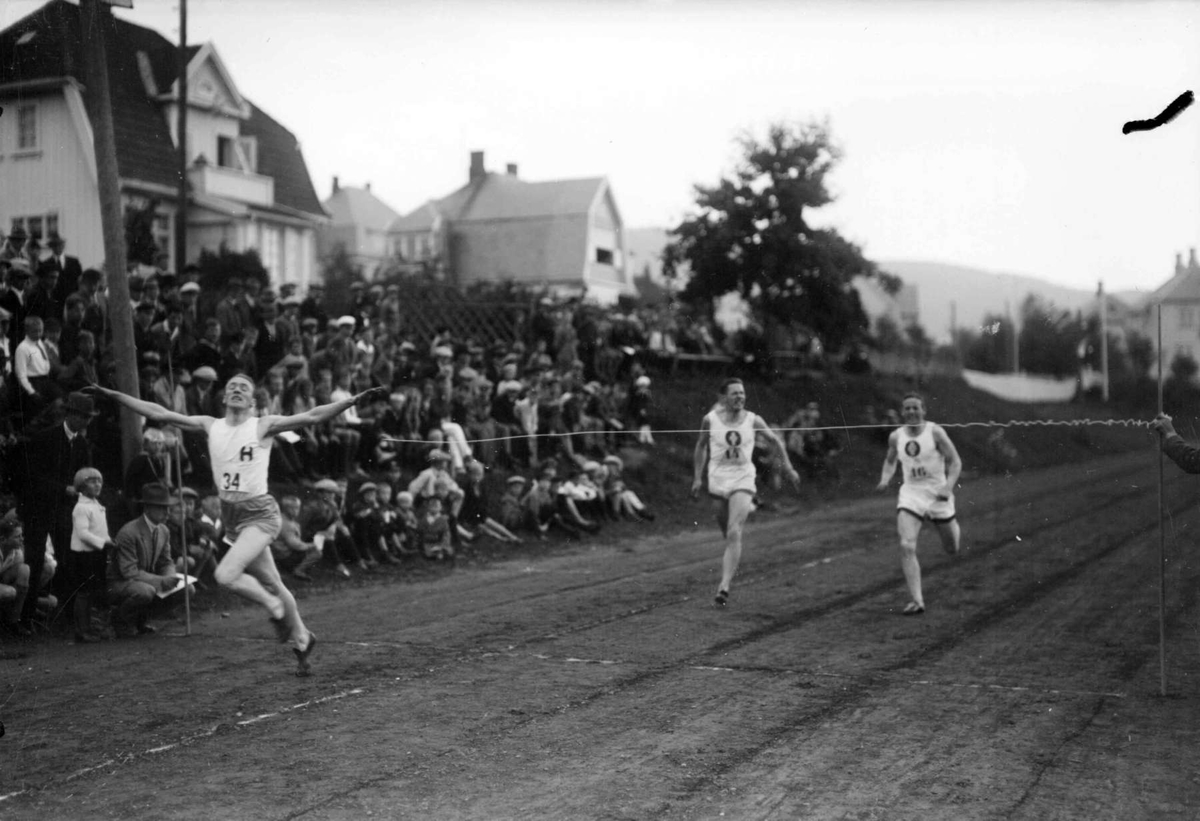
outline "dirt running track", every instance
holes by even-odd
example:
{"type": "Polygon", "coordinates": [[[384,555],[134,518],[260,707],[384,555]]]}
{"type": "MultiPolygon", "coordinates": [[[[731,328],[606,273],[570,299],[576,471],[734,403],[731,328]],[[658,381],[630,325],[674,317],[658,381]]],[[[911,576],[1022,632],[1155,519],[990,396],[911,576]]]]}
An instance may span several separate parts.
{"type": "Polygon", "coordinates": [[[921,537],[928,613],[912,619],[898,615],[905,598],[895,548],[892,493],[805,510],[757,514],[728,609],[712,607],[721,546],[708,517],[674,537],[623,546],[598,543],[539,559],[461,570],[435,581],[360,587],[307,595],[301,607],[321,640],[311,679],[296,679],[289,651],[272,642],[266,620],[248,609],[197,621],[189,638],[173,623],[149,639],[78,647],[56,640],[29,645],[24,658],[0,662],[0,717],[8,727],[0,747],[0,818],[364,819],[1196,819],[1200,813],[1200,614],[1196,606],[1199,481],[1168,466],[1168,697],[1159,696],[1157,457],[1149,450],[1042,472],[967,481],[958,498],[967,551],[957,558],[944,557],[932,532],[921,537]]]}

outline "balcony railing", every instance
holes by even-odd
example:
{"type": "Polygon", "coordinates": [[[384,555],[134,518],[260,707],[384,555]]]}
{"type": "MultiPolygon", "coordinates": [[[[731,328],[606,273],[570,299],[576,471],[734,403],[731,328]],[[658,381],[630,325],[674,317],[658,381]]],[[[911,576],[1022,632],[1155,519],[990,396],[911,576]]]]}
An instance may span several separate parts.
{"type": "Polygon", "coordinates": [[[232,168],[209,165],[200,165],[189,170],[189,179],[194,192],[261,206],[270,206],[274,204],[274,182],[273,178],[232,168]]]}

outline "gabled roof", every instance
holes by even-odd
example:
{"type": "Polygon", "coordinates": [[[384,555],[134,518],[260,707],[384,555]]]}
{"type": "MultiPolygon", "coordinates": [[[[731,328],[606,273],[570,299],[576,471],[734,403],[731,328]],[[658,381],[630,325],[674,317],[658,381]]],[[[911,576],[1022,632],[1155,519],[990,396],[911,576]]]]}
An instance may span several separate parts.
{"type": "MultiPolygon", "coordinates": [[[[159,105],[149,97],[138,62],[138,52],[145,53],[160,94],[168,91],[177,74],[177,48],[157,32],[105,14],[110,89],[119,176],[174,188],[177,184],[178,159],[168,125],[159,105]]],[[[83,96],[90,118],[95,119],[95,98],[85,90],[80,7],[64,0],[53,0],[0,33],[0,87],[46,79],[74,77],[84,84],[83,96]],[[16,43],[30,30],[37,34],[23,46],[16,43]]],[[[258,173],[274,177],[276,206],[308,214],[325,216],[294,135],[251,103],[251,117],[241,123],[241,133],[258,137],[258,173]]]]}
{"type": "Polygon", "coordinates": [[[428,201],[411,212],[394,220],[389,227],[389,232],[406,232],[427,231],[434,227],[438,219],[442,214],[435,202],[428,201]]]}
{"type": "Polygon", "coordinates": [[[367,189],[354,187],[340,187],[322,203],[331,217],[332,225],[354,225],[378,231],[386,231],[399,217],[398,213],[367,189]]]}
{"type": "Polygon", "coordinates": [[[1192,269],[1186,269],[1181,273],[1177,274],[1149,295],[1143,304],[1145,306],[1168,302],[1191,302],[1200,301],[1200,270],[1192,269]]]}
{"type": "MultiPolygon", "coordinates": [[[[509,174],[489,173],[475,183],[476,189],[473,196],[463,202],[457,221],[466,222],[574,215],[588,214],[598,192],[605,183],[604,177],[539,182],[527,182],[509,174]]],[[[446,199],[458,198],[460,192],[456,192],[446,199]]]]}

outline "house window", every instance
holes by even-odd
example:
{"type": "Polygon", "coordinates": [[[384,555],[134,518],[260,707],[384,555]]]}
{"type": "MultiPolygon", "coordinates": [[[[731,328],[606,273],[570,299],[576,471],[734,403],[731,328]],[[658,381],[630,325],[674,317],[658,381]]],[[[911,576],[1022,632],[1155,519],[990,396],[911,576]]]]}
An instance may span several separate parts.
{"type": "Polygon", "coordinates": [[[238,167],[236,156],[234,139],[224,136],[218,136],[217,141],[217,151],[218,167],[234,168],[238,167]]]}
{"type": "Polygon", "coordinates": [[[33,104],[25,104],[17,106],[17,151],[37,149],[37,106],[33,104]]]}
{"type": "Polygon", "coordinates": [[[1179,310],[1179,328],[1190,328],[1195,327],[1195,308],[1183,306],[1179,310]]]}
{"type": "Polygon", "coordinates": [[[600,264],[609,265],[613,265],[615,260],[614,252],[610,249],[602,248],[596,248],[596,262],[600,264]]]}
{"type": "Polygon", "coordinates": [[[282,252],[282,242],[281,231],[279,227],[263,224],[261,228],[261,240],[260,255],[263,265],[268,270],[268,275],[274,278],[279,277],[282,252]]]}
{"type": "Polygon", "coordinates": [[[11,229],[20,229],[30,236],[42,240],[51,234],[59,233],[58,214],[53,212],[43,214],[16,216],[11,218],[11,229]]]}

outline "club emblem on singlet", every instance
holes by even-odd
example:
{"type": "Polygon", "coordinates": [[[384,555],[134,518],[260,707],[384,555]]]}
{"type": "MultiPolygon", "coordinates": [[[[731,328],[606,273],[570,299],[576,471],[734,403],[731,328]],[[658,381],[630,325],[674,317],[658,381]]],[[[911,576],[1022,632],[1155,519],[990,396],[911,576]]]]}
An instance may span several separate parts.
{"type": "Polygon", "coordinates": [[[725,453],[725,459],[730,460],[735,460],[740,459],[741,451],[742,438],[739,431],[735,430],[726,430],[725,441],[727,446],[725,453]]]}
{"type": "Polygon", "coordinates": [[[253,445],[245,445],[239,450],[239,462],[253,461],[253,445]]]}
{"type": "Polygon", "coordinates": [[[921,450],[920,444],[914,440],[909,440],[905,446],[905,452],[907,456],[914,458],[920,454],[921,450]]]}

